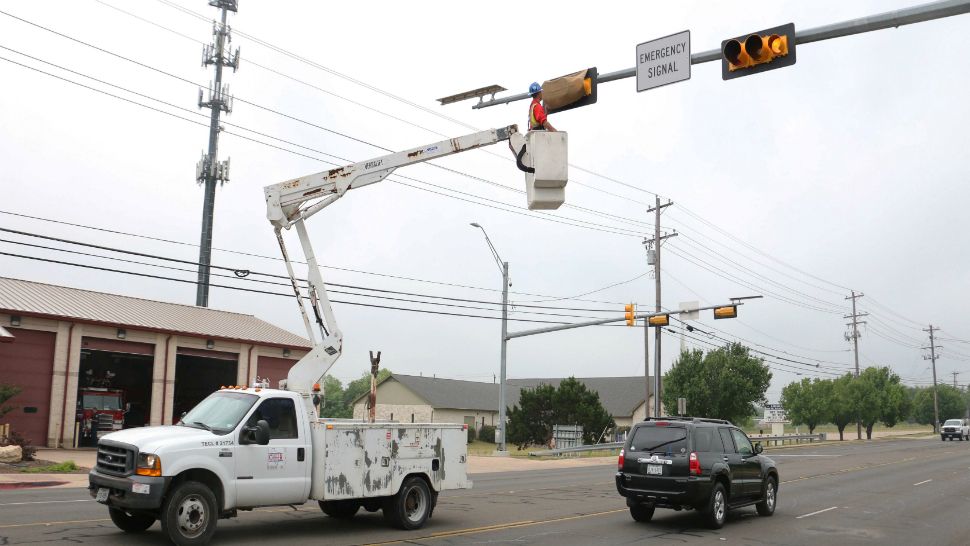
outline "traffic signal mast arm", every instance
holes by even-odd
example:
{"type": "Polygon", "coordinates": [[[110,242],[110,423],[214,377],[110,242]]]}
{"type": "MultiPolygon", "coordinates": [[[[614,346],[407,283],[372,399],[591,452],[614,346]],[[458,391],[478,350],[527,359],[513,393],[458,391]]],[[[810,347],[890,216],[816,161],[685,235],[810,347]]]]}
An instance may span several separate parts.
{"type": "MultiPolygon", "coordinates": [[[[507,335],[507,339],[511,339],[552,332],[591,326],[602,325],[629,320],[629,315],[618,318],[611,318],[585,322],[568,324],[518,332],[512,332],[507,335]]],[[[666,312],[633,314],[635,319],[649,320],[656,317],[665,317],[671,315],[677,315],[695,312],[705,310],[715,310],[715,318],[719,318],[716,311],[729,307],[735,309],[734,316],[736,316],[736,307],[744,304],[733,300],[731,303],[713,306],[701,307],[686,310],[670,311],[666,312]]],[[[662,321],[655,321],[655,326],[662,326],[667,325],[662,321]]]]}
{"type": "MultiPolygon", "coordinates": [[[[793,41],[786,45],[792,49],[798,45],[848,36],[934,20],[952,16],[970,13],[970,0],[942,0],[907,8],[890,11],[813,28],[797,32],[793,41]]],[[[482,101],[472,106],[474,110],[531,98],[526,92],[514,95],[482,101]]],[[[721,61],[723,54],[721,48],[691,54],[691,65],[709,62],[721,61]]],[[[602,83],[636,77],[636,67],[598,75],[595,82],[602,83]]]]}
{"type": "Polygon", "coordinates": [[[336,320],[305,225],[305,220],[336,201],[348,191],[379,182],[399,168],[498,143],[512,138],[520,147],[525,145],[514,124],[442,141],[305,176],[264,188],[268,219],[273,226],[312,347],[311,351],[290,369],[286,382],[287,389],[310,395],[314,386],[327,372],[341,355],[343,337],[336,320]],[[303,293],[294,271],[281,231],[295,226],[305,256],[308,269],[307,295],[320,336],[318,341],[305,306],[303,293]]]}

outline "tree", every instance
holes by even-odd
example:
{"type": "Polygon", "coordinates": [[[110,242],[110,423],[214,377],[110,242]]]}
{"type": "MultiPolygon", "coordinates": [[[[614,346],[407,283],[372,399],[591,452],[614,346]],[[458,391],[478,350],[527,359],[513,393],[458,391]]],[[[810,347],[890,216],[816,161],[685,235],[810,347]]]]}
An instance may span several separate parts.
{"type": "Polygon", "coordinates": [[[604,430],[615,426],[611,417],[601,404],[598,393],[589,390],[585,385],[574,378],[570,377],[561,381],[558,389],[548,385],[540,385],[533,389],[526,389],[521,392],[519,403],[508,410],[508,440],[521,448],[527,445],[548,445],[552,437],[554,425],[581,425],[583,429],[583,439],[585,444],[591,444],[597,440],[604,430]]]}
{"type": "Polygon", "coordinates": [[[831,400],[834,386],[832,380],[825,380],[805,378],[798,382],[791,383],[782,389],[781,403],[788,417],[796,425],[808,425],[810,434],[814,434],[814,430],[818,424],[832,421],[831,400]]]}
{"type": "MultiPolygon", "coordinates": [[[[952,418],[961,418],[965,416],[967,406],[964,394],[950,385],[938,384],[937,389],[939,412],[939,418],[941,422],[952,418]]],[[[918,389],[913,401],[912,416],[919,424],[934,424],[933,386],[926,388],[918,389]]]]}
{"type": "Polygon", "coordinates": [[[596,442],[605,429],[611,428],[615,425],[610,415],[602,405],[597,392],[588,390],[587,386],[570,376],[561,382],[553,397],[553,401],[556,412],[557,424],[564,425],[577,424],[583,426],[583,439],[585,444],[590,444],[596,442]]]}
{"type": "Polygon", "coordinates": [[[15,409],[15,406],[5,405],[7,401],[18,395],[22,389],[17,386],[4,383],[0,383],[0,419],[4,416],[15,409]]]}
{"type": "Polygon", "coordinates": [[[520,449],[528,445],[548,445],[552,435],[552,428],[555,423],[555,412],[553,400],[556,388],[543,384],[531,389],[521,389],[519,404],[513,406],[508,410],[507,441],[518,445],[520,449]]]}
{"type": "Polygon", "coordinates": [[[698,349],[682,352],[670,371],[664,377],[663,402],[668,414],[674,414],[677,407],[677,397],[687,398],[688,413],[694,416],[723,419],[739,423],[755,412],[754,403],[766,403],[765,395],[772,376],[771,371],[762,360],[751,356],[747,347],[735,343],[709,352],[705,355],[698,349]]]}
{"type": "Polygon", "coordinates": [[[844,430],[848,424],[856,421],[855,412],[852,397],[851,387],[855,379],[852,374],[847,374],[839,378],[832,380],[833,386],[830,407],[832,413],[831,418],[832,422],[836,425],[840,436],[840,441],[844,441],[844,430]]]}
{"type": "Polygon", "coordinates": [[[871,440],[873,426],[877,421],[882,421],[888,426],[894,426],[902,417],[908,413],[908,403],[904,387],[900,383],[900,378],[887,367],[871,367],[865,369],[851,384],[849,390],[852,405],[858,418],[866,430],[866,438],[871,440]]]}
{"type": "Polygon", "coordinates": [[[320,413],[320,417],[343,418],[349,418],[353,417],[352,410],[344,402],[344,389],[340,380],[335,377],[329,375],[324,378],[322,407],[320,413]]]}

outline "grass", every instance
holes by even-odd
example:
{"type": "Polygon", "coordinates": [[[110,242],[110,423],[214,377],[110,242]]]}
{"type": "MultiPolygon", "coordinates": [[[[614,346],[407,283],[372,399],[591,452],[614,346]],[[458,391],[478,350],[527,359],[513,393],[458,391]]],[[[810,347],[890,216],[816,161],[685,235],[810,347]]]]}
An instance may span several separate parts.
{"type": "Polygon", "coordinates": [[[66,473],[75,472],[81,469],[73,461],[69,460],[62,463],[44,466],[24,468],[21,472],[28,473],[66,473]]]}

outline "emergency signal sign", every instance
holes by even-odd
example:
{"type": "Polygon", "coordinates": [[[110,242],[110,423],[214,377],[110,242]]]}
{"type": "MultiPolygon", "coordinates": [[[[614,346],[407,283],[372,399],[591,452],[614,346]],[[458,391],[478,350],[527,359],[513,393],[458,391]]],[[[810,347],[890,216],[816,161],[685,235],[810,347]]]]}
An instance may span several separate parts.
{"type": "Polygon", "coordinates": [[[796,40],[794,22],[789,24],[758,31],[747,35],[722,41],[721,45],[722,59],[722,79],[727,80],[796,64],[796,40]]]}

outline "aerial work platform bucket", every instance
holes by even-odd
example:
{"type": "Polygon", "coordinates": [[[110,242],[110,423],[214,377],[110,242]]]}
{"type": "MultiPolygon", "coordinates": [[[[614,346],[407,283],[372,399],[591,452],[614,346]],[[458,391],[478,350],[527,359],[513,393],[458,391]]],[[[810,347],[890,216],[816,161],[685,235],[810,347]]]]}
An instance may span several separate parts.
{"type": "Polygon", "coordinates": [[[530,131],[526,135],[514,137],[511,143],[521,167],[525,171],[528,208],[532,210],[556,210],[565,202],[565,189],[568,179],[568,136],[566,132],[558,131],[530,131]],[[523,144],[525,147],[524,154],[522,148],[523,144]]]}

